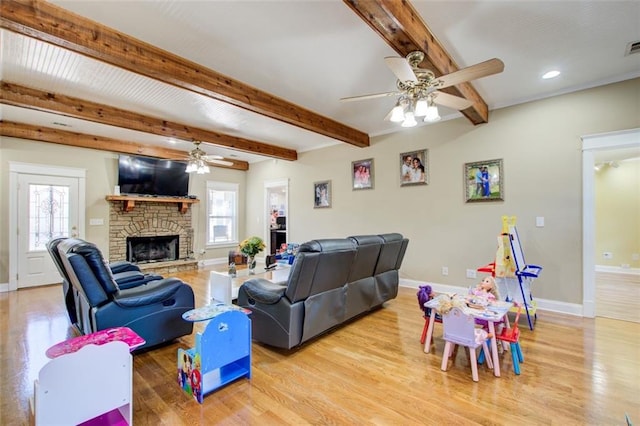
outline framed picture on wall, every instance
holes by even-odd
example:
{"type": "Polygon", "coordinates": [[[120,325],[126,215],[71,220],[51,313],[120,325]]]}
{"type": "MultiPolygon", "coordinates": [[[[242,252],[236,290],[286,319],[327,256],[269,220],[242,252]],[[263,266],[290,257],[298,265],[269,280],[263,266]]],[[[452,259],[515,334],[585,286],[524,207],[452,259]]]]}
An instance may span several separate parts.
{"type": "Polygon", "coordinates": [[[465,200],[467,202],[504,201],[504,184],[503,163],[503,159],[495,159],[477,162],[465,163],[463,172],[465,200]]]}
{"type": "Polygon", "coordinates": [[[327,208],[331,207],[331,181],[324,181],[314,182],[314,208],[327,208]]]}
{"type": "Polygon", "coordinates": [[[400,165],[399,164],[400,180],[400,185],[402,186],[423,185],[428,184],[428,150],[426,149],[421,150],[401,153],[399,157],[400,165]]]}
{"type": "Polygon", "coordinates": [[[374,160],[371,158],[352,162],[352,167],[351,171],[352,175],[352,190],[373,189],[374,173],[374,160]]]}

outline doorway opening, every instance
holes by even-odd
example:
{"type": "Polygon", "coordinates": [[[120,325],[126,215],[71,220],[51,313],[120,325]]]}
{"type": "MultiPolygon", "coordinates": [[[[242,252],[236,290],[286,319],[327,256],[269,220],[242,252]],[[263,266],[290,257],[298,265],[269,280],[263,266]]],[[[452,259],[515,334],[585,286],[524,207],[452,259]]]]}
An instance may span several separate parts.
{"type": "Polygon", "coordinates": [[[583,254],[583,316],[591,318],[596,317],[596,273],[595,269],[596,261],[595,245],[596,241],[595,192],[595,168],[597,152],[626,149],[640,146],[640,128],[615,132],[582,137],[583,161],[583,254]]]}
{"type": "Polygon", "coordinates": [[[265,241],[267,246],[266,254],[275,255],[288,242],[288,238],[290,227],[290,217],[288,205],[288,194],[289,184],[287,179],[265,182],[265,222],[266,226],[265,233],[268,236],[265,241]]]}

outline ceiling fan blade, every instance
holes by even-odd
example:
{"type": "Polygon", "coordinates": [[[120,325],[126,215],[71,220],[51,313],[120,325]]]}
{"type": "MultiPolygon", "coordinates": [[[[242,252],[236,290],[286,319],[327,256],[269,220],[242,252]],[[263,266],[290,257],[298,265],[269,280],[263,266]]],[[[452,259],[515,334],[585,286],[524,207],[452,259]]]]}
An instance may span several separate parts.
{"type": "Polygon", "coordinates": [[[340,101],[343,102],[357,101],[382,97],[392,96],[396,96],[401,94],[401,92],[393,91],[395,92],[385,92],[373,94],[364,95],[349,97],[341,98],[340,101]]]}
{"type": "Polygon", "coordinates": [[[436,91],[433,94],[433,103],[457,110],[462,110],[468,108],[473,105],[473,102],[461,97],[455,96],[444,92],[436,91]]]}
{"type": "Polygon", "coordinates": [[[465,82],[502,72],[504,69],[504,64],[500,59],[495,58],[473,65],[443,76],[437,78],[439,84],[435,87],[439,88],[443,88],[456,85],[465,82]]]}
{"type": "Polygon", "coordinates": [[[384,59],[386,64],[401,82],[417,82],[418,80],[410,65],[405,58],[397,57],[385,57],[384,59]]]}

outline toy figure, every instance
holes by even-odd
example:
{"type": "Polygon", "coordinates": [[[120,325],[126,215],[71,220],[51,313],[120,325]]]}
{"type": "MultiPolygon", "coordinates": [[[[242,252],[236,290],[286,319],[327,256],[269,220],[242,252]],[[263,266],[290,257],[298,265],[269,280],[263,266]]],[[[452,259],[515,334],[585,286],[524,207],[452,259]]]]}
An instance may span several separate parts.
{"type": "Polygon", "coordinates": [[[479,302],[476,304],[483,304],[485,305],[489,303],[500,299],[500,297],[494,277],[489,276],[484,278],[478,285],[470,290],[470,294],[468,298],[471,301],[479,302]]]}
{"type": "Polygon", "coordinates": [[[201,366],[200,362],[199,355],[196,355],[190,377],[193,395],[196,401],[202,403],[202,386],[201,388],[202,383],[201,372],[200,370],[201,366]]]}

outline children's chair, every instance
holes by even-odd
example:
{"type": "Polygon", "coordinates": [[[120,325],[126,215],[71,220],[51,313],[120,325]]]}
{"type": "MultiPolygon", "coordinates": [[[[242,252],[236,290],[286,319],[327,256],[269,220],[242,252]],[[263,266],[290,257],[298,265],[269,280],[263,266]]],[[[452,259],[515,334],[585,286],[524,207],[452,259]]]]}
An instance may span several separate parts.
{"type": "MultiPolygon", "coordinates": [[[[450,311],[442,315],[443,331],[443,337],[446,343],[445,344],[441,369],[447,372],[448,361],[456,345],[461,345],[469,348],[472,376],[474,381],[478,382],[478,374],[476,354],[476,349],[481,346],[485,353],[489,354],[487,342],[487,333],[480,328],[476,328],[473,315],[467,314],[459,307],[453,307],[450,311]]],[[[493,364],[490,356],[486,358],[488,367],[493,369],[493,364]]]]}
{"type": "Polygon", "coordinates": [[[518,305],[516,316],[512,326],[503,328],[502,332],[496,336],[498,340],[509,343],[513,362],[513,368],[516,375],[520,375],[520,363],[524,363],[524,359],[519,342],[519,333],[518,323],[522,308],[522,305],[518,305]]]}

